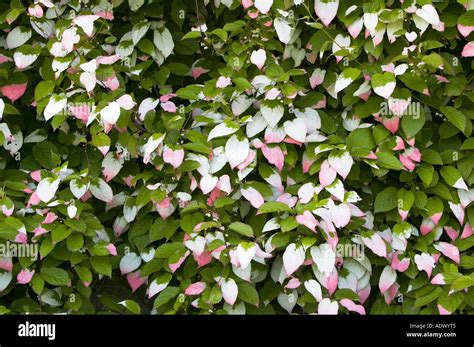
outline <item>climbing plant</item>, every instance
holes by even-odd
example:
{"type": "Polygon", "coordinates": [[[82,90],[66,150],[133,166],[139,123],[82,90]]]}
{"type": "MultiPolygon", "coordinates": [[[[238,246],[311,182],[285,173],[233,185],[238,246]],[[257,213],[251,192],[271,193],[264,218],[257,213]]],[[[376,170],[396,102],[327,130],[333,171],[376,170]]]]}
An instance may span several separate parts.
{"type": "Polygon", "coordinates": [[[473,55],[474,1],[386,0],[108,0],[13,0],[0,2],[0,240],[0,312],[132,313],[295,314],[466,314],[474,312],[474,204],[474,140],[471,136],[474,116],[473,55]],[[102,296],[99,289],[105,282],[128,281],[126,289],[102,296]]]}

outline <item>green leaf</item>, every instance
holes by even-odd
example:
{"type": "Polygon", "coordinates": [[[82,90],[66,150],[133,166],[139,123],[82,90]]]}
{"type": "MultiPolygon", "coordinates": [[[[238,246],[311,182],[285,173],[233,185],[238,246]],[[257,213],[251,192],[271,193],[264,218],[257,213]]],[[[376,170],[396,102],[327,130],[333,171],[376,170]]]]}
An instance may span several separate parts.
{"type": "MultiPolygon", "coordinates": [[[[401,125],[403,130],[408,137],[414,137],[422,129],[425,124],[425,115],[424,110],[420,107],[416,109],[416,113],[403,114],[401,121],[401,125]]],[[[414,104],[419,106],[419,103],[414,104]]]]}
{"type": "Polygon", "coordinates": [[[435,300],[442,294],[443,290],[442,288],[438,287],[435,288],[435,289],[430,292],[429,293],[429,294],[423,296],[416,299],[415,303],[415,307],[421,307],[426,305],[434,301],[435,300]]]}
{"type": "Polygon", "coordinates": [[[252,237],[255,235],[251,226],[247,224],[239,222],[234,222],[229,225],[229,229],[247,237],[252,237]]]}
{"type": "Polygon", "coordinates": [[[427,202],[425,208],[429,216],[436,214],[437,213],[443,212],[444,209],[443,202],[440,198],[435,196],[436,197],[430,197],[427,202]]]}
{"type": "Polygon", "coordinates": [[[201,37],[203,34],[201,32],[197,31],[191,31],[187,33],[182,37],[182,40],[193,39],[201,37]]]}
{"type": "Polygon", "coordinates": [[[258,212],[260,214],[276,212],[289,212],[292,210],[291,209],[287,204],[279,202],[266,202],[259,207],[258,212]]]}
{"type": "Polygon", "coordinates": [[[454,187],[457,181],[458,182],[462,178],[460,173],[455,167],[451,166],[443,166],[440,171],[441,175],[443,178],[448,184],[449,185],[454,187]]]}
{"type": "Polygon", "coordinates": [[[405,190],[406,189],[400,189],[398,192],[397,196],[398,202],[398,208],[399,208],[405,211],[409,211],[413,205],[415,201],[415,197],[413,193],[413,192],[405,190]]]}
{"type": "Polygon", "coordinates": [[[177,296],[180,291],[179,287],[174,287],[170,286],[168,287],[167,287],[161,292],[159,294],[156,298],[153,306],[155,309],[159,309],[159,307],[165,304],[175,297],[177,296]]]}
{"type": "Polygon", "coordinates": [[[392,82],[396,82],[395,77],[392,73],[386,72],[382,73],[384,74],[378,73],[374,74],[371,79],[371,84],[373,88],[381,87],[386,85],[387,84],[392,82]]]}
{"type": "Polygon", "coordinates": [[[436,53],[432,53],[423,57],[422,60],[433,67],[438,68],[444,64],[444,61],[442,57],[436,53]]]}
{"type": "Polygon", "coordinates": [[[35,90],[35,101],[38,102],[42,100],[43,98],[52,94],[55,85],[54,81],[41,81],[36,85],[35,90]]]}
{"type": "Polygon", "coordinates": [[[88,268],[81,266],[79,266],[75,269],[78,276],[83,283],[91,283],[92,281],[92,273],[88,268]]]}
{"type": "Polygon", "coordinates": [[[184,253],[186,249],[184,245],[182,243],[176,242],[172,242],[174,243],[167,243],[160,246],[156,249],[155,254],[155,258],[168,258],[172,255],[179,252],[184,253]]]}
{"type": "Polygon", "coordinates": [[[72,230],[68,229],[65,225],[59,225],[59,226],[52,230],[52,238],[53,242],[57,243],[65,239],[71,234],[72,230]]]}
{"type": "Polygon", "coordinates": [[[237,201],[233,199],[228,197],[218,197],[214,202],[214,206],[217,208],[222,208],[222,207],[234,204],[237,201]]]}
{"type": "Polygon", "coordinates": [[[419,76],[416,75],[412,73],[406,73],[403,75],[397,77],[407,86],[407,87],[420,93],[422,93],[428,88],[425,81],[419,76]]]}
{"type": "Polygon", "coordinates": [[[44,288],[44,280],[40,275],[36,274],[33,277],[31,282],[33,291],[38,295],[40,295],[42,292],[44,288]]]}
{"type": "Polygon", "coordinates": [[[280,227],[283,232],[286,232],[294,229],[298,227],[299,225],[299,223],[297,222],[295,217],[288,217],[280,222],[280,227]]]}
{"type": "Polygon", "coordinates": [[[461,131],[464,132],[466,128],[466,118],[464,114],[460,111],[453,107],[449,106],[444,106],[440,108],[441,111],[446,117],[450,122],[452,124],[461,131]]]}
{"type": "Polygon", "coordinates": [[[382,191],[378,193],[375,199],[374,206],[374,211],[375,213],[382,212],[386,212],[391,210],[397,207],[397,189],[394,187],[390,187],[386,188],[382,191]]]}
{"type": "Polygon", "coordinates": [[[396,170],[400,170],[404,167],[403,166],[399,160],[399,159],[390,153],[380,151],[376,153],[377,159],[377,164],[384,168],[396,170]]]}
{"type": "Polygon", "coordinates": [[[371,129],[367,128],[358,128],[351,132],[350,133],[347,138],[346,143],[352,154],[356,150],[361,150],[361,149],[370,151],[372,149],[376,146],[372,133],[371,129]]]}
{"type": "Polygon", "coordinates": [[[77,251],[83,247],[84,241],[83,235],[82,235],[79,233],[73,233],[68,237],[66,242],[67,246],[67,248],[71,251],[77,251]]]}
{"type": "Polygon", "coordinates": [[[34,145],[32,151],[33,155],[36,160],[43,168],[51,170],[57,167],[61,162],[61,161],[57,147],[52,142],[48,141],[44,141],[34,145]]]}
{"type": "Polygon", "coordinates": [[[439,153],[431,149],[425,149],[421,151],[422,157],[421,157],[423,162],[424,162],[435,165],[442,165],[443,163],[443,161],[439,153]]]}
{"type": "Polygon", "coordinates": [[[464,300],[464,296],[461,292],[452,293],[450,296],[449,291],[445,291],[438,299],[437,303],[447,310],[451,312],[453,312],[462,304],[464,300]]]}
{"type": "Polygon", "coordinates": [[[92,137],[92,143],[94,146],[98,148],[103,147],[110,147],[111,143],[109,136],[104,133],[99,133],[97,134],[93,134],[92,137]]]}
{"type": "Polygon", "coordinates": [[[431,165],[425,164],[421,164],[416,168],[416,172],[425,185],[428,186],[430,185],[433,179],[434,171],[434,167],[431,165]]]}
{"type": "Polygon", "coordinates": [[[48,284],[59,286],[68,285],[68,284],[70,280],[68,275],[66,271],[60,268],[54,267],[43,267],[41,270],[41,275],[45,282],[50,283],[48,284]]]}
{"type": "Polygon", "coordinates": [[[463,276],[461,277],[460,277],[455,280],[454,281],[451,286],[451,290],[456,291],[458,291],[463,290],[472,286],[474,286],[474,279],[470,276],[463,276]]]}
{"type": "Polygon", "coordinates": [[[240,282],[242,283],[238,283],[238,298],[246,302],[255,306],[257,306],[259,302],[259,296],[257,290],[250,284],[246,282],[240,282]]]}
{"type": "Polygon", "coordinates": [[[131,11],[136,12],[145,2],[145,0],[128,0],[128,1],[131,11]]]}
{"type": "Polygon", "coordinates": [[[118,303],[123,306],[130,312],[134,314],[140,314],[141,310],[140,306],[134,301],[129,299],[125,300],[118,303]]]}
{"type": "Polygon", "coordinates": [[[97,273],[111,277],[112,273],[112,267],[110,263],[109,258],[108,256],[91,256],[90,260],[92,267],[97,273]]]}
{"type": "Polygon", "coordinates": [[[474,10],[470,10],[466,12],[464,12],[460,17],[459,15],[457,23],[464,26],[474,26],[474,10]]]}
{"type": "Polygon", "coordinates": [[[474,137],[470,137],[466,139],[461,147],[462,150],[474,150],[474,137]]]}
{"type": "Polygon", "coordinates": [[[346,68],[342,73],[342,77],[345,78],[351,79],[353,81],[357,79],[360,75],[361,71],[359,69],[355,68],[346,68]]]}

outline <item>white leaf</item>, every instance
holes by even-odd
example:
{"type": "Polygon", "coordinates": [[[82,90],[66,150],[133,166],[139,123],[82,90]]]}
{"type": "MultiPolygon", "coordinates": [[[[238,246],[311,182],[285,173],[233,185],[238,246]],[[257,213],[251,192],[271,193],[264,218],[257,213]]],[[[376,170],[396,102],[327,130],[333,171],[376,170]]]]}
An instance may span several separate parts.
{"type": "Polygon", "coordinates": [[[345,226],[349,223],[351,216],[351,211],[349,205],[345,203],[343,203],[339,205],[334,205],[329,208],[332,221],[337,228],[341,228],[345,226]]]}
{"type": "Polygon", "coordinates": [[[235,275],[237,275],[237,276],[245,281],[250,282],[251,276],[251,264],[249,264],[245,269],[232,265],[232,269],[235,275]]]}
{"type": "Polygon", "coordinates": [[[339,4],[339,0],[315,0],[314,6],[316,14],[322,21],[327,27],[335,17],[336,16],[339,4]]]}
{"type": "Polygon", "coordinates": [[[59,176],[58,178],[47,177],[40,182],[37,187],[36,192],[37,195],[40,200],[46,203],[50,201],[54,196],[59,186],[60,180],[59,176]]]}
{"type": "Polygon", "coordinates": [[[11,30],[8,34],[6,38],[6,45],[8,49],[13,49],[23,45],[24,44],[30,39],[32,35],[32,31],[29,29],[22,26],[18,26],[11,30]]]}
{"type": "Polygon", "coordinates": [[[236,135],[233,135],[227,142],[225,146],[225,153],[231,167],[232,168],[236,167],[236,166],[245,161],[248,156],[250,148],[248,139],[244,138],[243,140],[239,140],[236,135]]]}
{"type": "Polygon", "coordinates": [[[153,38],[154,43],[157,48],[163,55],[166,58],[173,52],[174,44],[172,36],[170,32],[167,28],[164,28],[163,32],[158,31],[160,30],[155,30],[154,33],[154,40],[153,38]]]}
{"type": "Polygon", "coordinates": [[[154,280],[150,285],[148,289],[148,298],[150,298],[157,294],[163,290],[168,286],[170,276],[164,275],[162,275],[154,280]]]}
{"type": "Polygon", "coordinates": [[[232,113],[237,116],[241,115],[244,112],[252,105],[253,101],[253,99],[251,99],[244,95],[241,95],[232,101],[231,105],[232,113]]]}
{"type": "Polygon", "coordinates": [[[209,193],[214,189],[218,182],[218,177],[211,175],[206,175],[202,177],[200,183],[200,188],[204,194],[208,194],[209,193]]]}
{"type": "Polygon", "coordinates": [[[85,32],[88,37],[92,36],[94,27],[94,21],[100,17],[97,15],[82,15],[75,18],[74,19],[74,23],[78,26],[85,32]]]}
{"type": "Polygon", "coordinates": [[[140,120],[144,121],[146,113],[153,110],[154,110],[159,103],[159,99],[156,100],[152,98],[146,98],[140,103],[138,111],[140,120]]]}
{"type": "Polygon", "coordinates": [[[365,27],[371,32],[374,30],[377,25],[378,21],[378,14],[376,13],[364,13],[364,14],[363,18],[365,27]]]}
{"type": "Polygon", "coordinates": [[[289,276],[295,272],[305,261],[305,252],[303,247],[297,247],[295,243],[290,243],[287,247],[283,255],[283,263],[285,270],[286,274],[289,276]]]}
{"type": "Polygon", "coordinates": [[[374,92],[378,95],[386,99],[388,99],[392,94],[396,86],[396,82],[389,82],[382,86],[378,86],[374,88],[374,92]]]}
{"type": "Polygon", "coordinates": [[[44,116],[46,121],[47,121],[62,111],[63,111],[67,104],[67,98],[54,95],[52,96],[51,96],[47,105],[44,110],[44,116]]]}
{"type": "Polygon", "coordinates": [[[205,237],[201,236],[197,236],[192,240],[187,240],[184,245],[196,255],[198,256],[202,254],[204,252],[207,241],[205,237]]]}
{"type": "Polygon", "coordinates": [[[5,104],[3,100],[3,99],[0,98],[0,120],[2,120],[5,106],[5,104]]]}
{"type": "Polygon", "coordinates": [[[80,199],[86,192],[88,188],[88,185],[84,184],[80,181],[76,179],[72,179],[69,186],[72,193],[77,199],[80,199]]]}
{"type": "Polygon", "coordinates": [[[322,292],[320,284],[315,280],[313,279],[309,280],[304,282],[305,289],[319,302],[322,300],[322,292]]]}
{"type": "Polygon", "coordinates": [[[12,273],[10,272],[2,272],[4,273],[0,273],[0,292],[2,292],[5,290],[12,280],[12,273]]]}
{"type": "Polygon", "coordinates": [[[70,218],[74,218],[76,215],[77,211],[77,207],[73,205],[69,205],[67,208],[67,213],[69,217],[70,218]]]}
{"type": "Polygon", "coordinates": [[[347,78],[342,75],[344,74],[340,74],[337,78],[336,82],[335,83],[334,91],[336,94],[347,87],[348,86],[353,82],[353,79],[349,77],[347,78]]]}
{"type": "Polygon", "coordinates": [[[440,24],[440,19],[438,14],[434,6],[430,4],[425,4],[427,5],[422,6],[422,8],[416,10],[416,15],[420,17],[427,22],[432,25],[436,26],[440,24]]]}
{"type": "Polygon", "coordinates": [[[264,14],[268,13],[270,9],[273,4],[273,0],[255,0],[255,2],[254,4],[257,9],[263,14],[264,14]]]}
{"type": "Polygon", "coordinates": [[[389,265],[387,265],[382,272],[379,282],[379,288],[382,294],[386,292],[395,282],[397,277],[396,271],[392,269],[389,265]]]}
{"type": "Polygon", "coordinates": [[[126,202],[123,207],[123,215],[125,219],[128,223],[130,223],[134,220],[136,216],[138,211],[138,207],[134,204],[131,204],[131,205],[126,202]]]}
{"type": "Polygon", "coordinates": [[[18,52],[15,52],[13,57],[14,57],[15,64],[19,69],[23,69],[29,66],[34,62],[35,62],[39,55],[33,54],[24,54],[21,52],[16,51],[18,52]]]}
{"type": "Polygon", "coordinates": [[[321,128],[321,120],[317,110],[312,109],[314,108],[306,107],[303,112],[300,111],[296,109],[294,113],[298,119],[299,118],[303,119],[306,125],[307,132],[311,134],[321,128]]]}
{"type": "Polygon", "coordinates": [[[122,258],[120,262],[120,266],[121,274],[123,275],[131,272],[137,269],[140,265],[142,260],[140,256],[139,256],[135,253],[132,252],[127,254],[122,258]]]}
{"type": "Polygon", "coordinates": [[[138,44],[138,43],[143,37],[147,32],[150,26],[150,23],[142,23],[144,22],[137,24],[133,27],[132,32],[132,41],[134,45],[138,44]]]}
{"type": "Polygon", "coordinates": [[[353,160],[349,153],[349,152],[346,151],[341,154],[337,154],[333,152],[329,155],[328,160],[330,166],[344,179],[346,178],[350,171],[353,164],[353,160]]]}
{"type": "Polygon", "coordinates": [[[155,251],[156,250],[152,248],[147,251],[149,252],[143,251],[140,254],[140,255],[143,261],[148,262],[154,259],[155,251]]]}
{"type": "Polygon", "coordinates": [[[413,42],[417,37],[417,33],[414,31],[410,32],[406,32],[405,34],[405,38],[410,42],[413,42]]]}
{"type": "Polygon", "coordinates": [[[238,295],[238,287],[236,283],[232,278],[228,279],[221,285],[222,295],[226,303],[230,305],[234,305],[238,295]]]}
{"type": "Polygon", "coordinates": [[[241,301],[233,307],[227,304],[224,304],[223,309],[230,315],[245,315],[246,311],[246,307],[244,302],[242,301],[241,301]]]}
{"type": "Polygon", "coordinates": [[[252,187],[249,187],[245,189],[241,189],[241,192],[245,199],[246,199],[250,202],[253,207],[258,209],[264,202],[264,198],[263,197],[259,191],[252,187]]]}
{"type": "Polygon", "coordinates": [[[96,84],[97,81],[95,72],[82,72],[80,76],[80,81],[81,83],[85,88],[87,92],[91,92],[94,88],[96,84]]]}
{"type": "Polygon", "coordinates": [[[212,129],[208,136],[208,141],[210,141],[215,138],[232,134],[238,131],[238,127],[235,127],[229,126],[225,123],[220,123],[212,129]]]}
{"type": "Polygon", "coordinates": [[[260,70],[262,69],[265,63],[266,59],[266,53],[264,49],[260,49],[252,52],[250,60],[252,64],[256,65],[259,69],[260,70]]]}
{"type": "Polygon", "coordinates": [[[307,129],[306,124],[304,120],[300,118],[296,118],[291,121],[285,121],[284,124],[284,129],[286,132],[288,136],[299,142],[300,142],[304,143],[306,139],[307,129]]]}
{"type": "Polygon", "coordinates": [[[326,70],[323,70],[319,68],[316,68],[313,72],[309,80],[310,80],[310,84],[312,88],[313,89],[319,85],[323,83],[326,74],[326,70]]]}
{"type": "Polygon", "coordinates": [[[103,174],[104,178],[108,181],[109,181],[117,175],[123,166],[122,162],[116,158],[115,154],[113,152],[109,152],[104,158],[102,162],[103,174]]]}
{"type": "Polygon", "coordinates": [[[335,315],[338,313],[338,309],[339,305],[338,305],[337,301],[331,302],[330,298],[325,298],[319,303],[318,308],[318,314],[323,315],[335,315]]]}
{"type": "Polygon", "coordinates": [[[48,39],[52,36],[54,35],[55,29],[55,22],[51,20],[48,20],[43,17],[41,21],[31,20],[30,22],[32,27],[38,34],[46,39],[48,39]]]}
{"type": "MultiPolygon", "coordinates": [[[[28,134],[24,140],[24,143],[32,143],[41,142],[47,139],[47,137],[46,132],[42,129],[37,129],[35,130],[29,134],[28,134]]],[[[0,102],[1,104],[1,99],[0,102]]],[[[0,118],[1,120],[1,116],[0,118]]]]}
{"type": "Polygon", "coordinates": [[[80,67],[84,72],[95,72],[97,69],[97,61],[94,59],[86,63],[81,64],[80,67]]]}
{"type": "Polygon", "coordinates": [[[267,121],[265,119],[261,114],[260,112],[257,112],[247,124],[246,129],[246,134],[248,138],[249,138],[253,137],[265,129],[268,125],[267,121]]]}
{"type": "Polygon", "coordinates": [[[97,178],[90,186],[89,189],[93,196],[102,201],[107,202],[111,202],[113,199],[113,192],[109,185],[103,180],[101,178],[97,178]]]}
{"type": "Polygon", "coordinates": [[[283,116],[284,114],[284,110],[283,106],[279,105],[276,107],[272,108],[268,106],[264,105],[262,105],[260,109],[261,114],[263,117],[267,122],[270,127],[276,127],[279,121],[283,116]]]}
{"type": "Polygon", "coordinates": [[[457,188],[458,189],[468,190],[468,188],[464,180],[462,179],[464,178],[460,178],[454,183],[453,187],[457,188]]]}
{"type": "Polygon", "coordinates": [[[143,147],[143,152],[144,152],[143,157],[143,161],[146,165],[149,162],[151,154],[152,153],[156,150],[163,140],[165,136],[165,135],[157,133],[156,133],[151,136],[150,137],[147,142],[143,147]]]}
{"type": "Polygon", "coordinates": [[[288,44],[290,41],[292,34],[293,30],[292,28],[286,20],[280,18],[276,18],[274,21],[274,26],[278,36],[279,40],[283,43],[288,44]]]}
{"type": "Polygon", "coordinates": [[[312,258],[320,272],[326,274],[327,276],[331,274],[334,268],[336,259],[336,254],[328,243],[324,243],[319,246],[315,246],[311,248],[311,254],[312,258]]]}
{"type": "Polygon", "coordinates": [[[102,120],[110,124],[115,124],[120,116],[120,107],[118,103],[114,101],[112,102],[111,102],[99,112],[102,118],[102,120]]]}
{"type": "Polygon", "coordinates": [[[297,290],[293,290],[290,294],[280,293],[277,299],[277,300],[281,307],[285,309],[288,313],[291,313],[297,302],[298,296],[297,290]]]}
{"type": "Polygon", "coordinates": [[[339,179],[338,179],[328,186],[325,187],[325,189],[339,200],[342,201],[344,201],[345,192],[343,184],[339,179]]]}
{"type": "Polygon", "coordinates": [[[255,244],[244,243],[240,243],[237,248],[236,252],[237,258],[240,264],[240,268],[245,269],[250,263],[256,252],[256,249],[255,244]]]}

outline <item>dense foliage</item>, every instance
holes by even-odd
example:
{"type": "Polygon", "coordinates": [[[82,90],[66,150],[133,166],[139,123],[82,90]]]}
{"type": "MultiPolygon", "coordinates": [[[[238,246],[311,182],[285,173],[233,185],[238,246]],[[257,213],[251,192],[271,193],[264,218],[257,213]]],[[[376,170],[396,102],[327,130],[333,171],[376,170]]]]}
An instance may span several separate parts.
{"type": "Polygon", "coordinates": [[[474,313],[474,204],[474,140],[471,136],[474,107],[472,60],[474,50],[474,0],[447,1],[413,0],[169,0],[13,0],[0,2],[1,39],[0,44],[0,207],[0,311],[4,313],[41,312],[95,313],[100,311],[130,313],[277,313],[439,314],[474,313]],[[102,293],[100,288],[110,282],[120,287],[125,278],[128,286],[102,293]]]}

